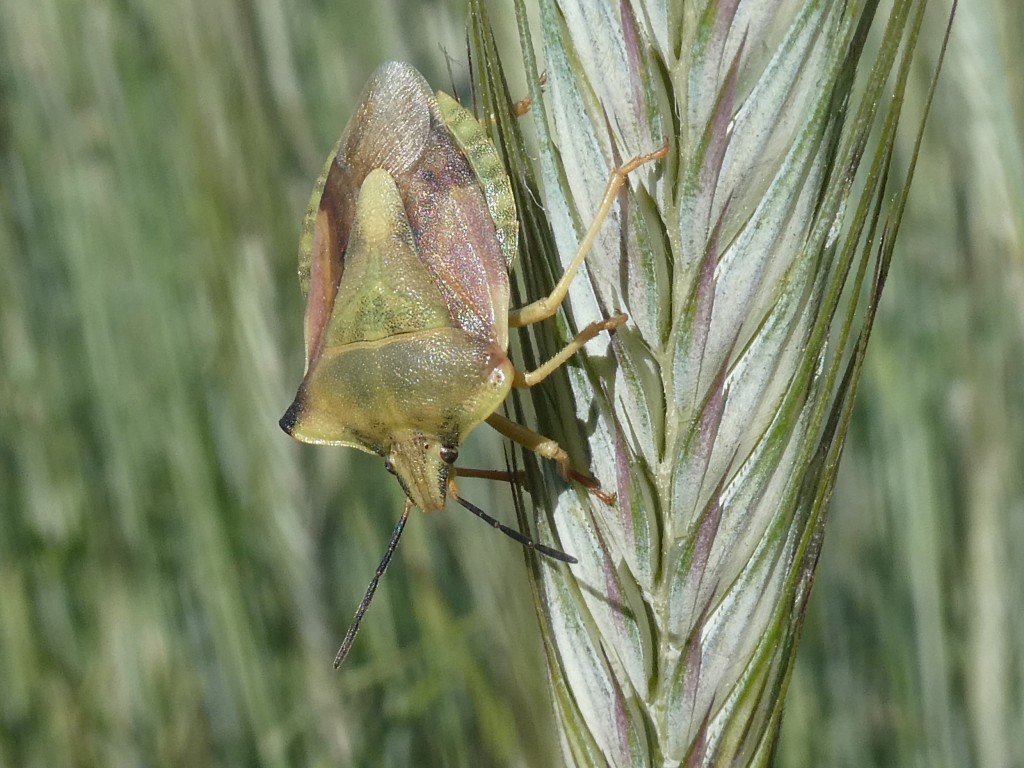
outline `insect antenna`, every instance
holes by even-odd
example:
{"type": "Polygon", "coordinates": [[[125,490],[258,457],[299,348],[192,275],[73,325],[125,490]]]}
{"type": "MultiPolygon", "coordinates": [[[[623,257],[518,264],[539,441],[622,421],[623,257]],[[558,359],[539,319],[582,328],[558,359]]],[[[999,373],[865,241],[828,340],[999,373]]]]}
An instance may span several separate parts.
{"type": "Polygon", "coordinates": [[[490,525],[526,547],[552,558],[567,563],[574,564],[579,561],[572,556],[560,551],[535,542],[520,532],[501,523],[478,507],[459,496],[454,496],[459,504],[490,525]]]}
{"type": "Polygon", "coordinates": [[[348,629],[334,661],[335,670],[343,663],[351,648],[359,629],[361,621],[372,599],[379,582],[386,570],[404,529],[413,503],[407,498],[403,512],[393,532],[386,551],[371,580],[361,601],[351,624],[348,629]]]}

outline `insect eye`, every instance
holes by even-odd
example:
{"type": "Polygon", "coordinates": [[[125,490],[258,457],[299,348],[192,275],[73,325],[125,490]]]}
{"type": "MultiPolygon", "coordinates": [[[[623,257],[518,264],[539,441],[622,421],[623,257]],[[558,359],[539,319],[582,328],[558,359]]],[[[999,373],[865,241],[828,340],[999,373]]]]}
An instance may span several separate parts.
{"type": "Polygon", "coordinates": [[[384,460],[384,467],[386,471],[392,474],[395,474],[395,469],[393,463],[389,457],[384,460]]]}
{"type": "Polygon", "coordinates": [[[449,464],[453,464],[457,460],[459,453],[457,449],[452,447],[444,446],[440,450],[440,456],[443,461],[449,464]]]}

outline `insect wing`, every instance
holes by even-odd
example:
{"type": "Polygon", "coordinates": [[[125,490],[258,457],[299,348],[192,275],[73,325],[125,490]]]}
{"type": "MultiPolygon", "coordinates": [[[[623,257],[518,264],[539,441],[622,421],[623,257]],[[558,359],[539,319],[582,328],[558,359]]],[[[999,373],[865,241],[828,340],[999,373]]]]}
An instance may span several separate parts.
{"type": "Polygon", "coordinates": [[[511,272],[518,252],[518,218],[511,184],[499,154],[479,122],[468,110],[447,94],[438,91],[437,102],[441,116],[452,136],[470,163],[479,185],[485,196],[487,207],[496,229],[496,235],[506,262],[507,271],[511,272]]]}
{"type": "MultiPolygon", "coordinates": [[[[415,431],[456,443],[501,403],[511,384],[511,365],[507,357],[508,261],[479,171],[479,145],[473,151],[476,165],[453,134],[425,80],[411,66],[393,63],[382,66],[369,80],[356,111],[321,176],[307,214],[300,256],[300,279],[306,292],[306,375],[294,403],[282,420],[282,427],[297,439],[310,442],[347,445],[382,454],[415,431]]],[[[462,126],[473,142],[484,135],[476,123],[462,126]]]]}
{"type": "Polygon", "coordinates": [[[507,348],[508,268],[517,230],[510,194],[494,195],[494,166],[507,186],[497,155],[470,114],[446,97],[461,113],[461,127],[457,139],[447,125],[453,110],[448,106],[444,115],[424,78],[408,64],[393,62],[382,65],[369,79],[356,110],[315,187],[305,222],[299,261],[300,283],[308,300],[305,326],[307,371],[318,356],[340,282],[358,194],[366,175],[376,168],[387,170],[398,186],[417,245],[418,254],[443,295],[454,324],[472,334],[496,342],[501,349],[507,348]],[[481,161],[488,170],[488,180],[483,179],[475,166],[481,161]],[[502,226],[496,229],[495,211],[500,211],[502,226]],[[464,147],[473,147],[468,158],[464,147]]]}
{"type": "Polygon", "coordinates": [[[411,226],[417,240],[420,258],[432,275],[447,304],[454,324],[474,336],[493,342],[503,350],[507,349],[507,323],[509,288],[507,268],[484,197],[470,164],[443,124],[439,122],[433,125],[427,148],[407,186],[407,209],[411,226]]]}
{"type": "Polygon", "coordinates": [[[307,372],[321,349],[324,331],[329,320],[344,267],[345,253],[352,227],[359,190],[367,174],[376,167],[386,170],[396,181],[409,176],[411,169],[423,154],[434,108],[434,97],[423,78],[408,65],[391,62],[378,67],[365,86],[357,108],[322,172],[314,189],[304,223],[299,256],[299,279],[307,302],[305,322],[307,372]]]}

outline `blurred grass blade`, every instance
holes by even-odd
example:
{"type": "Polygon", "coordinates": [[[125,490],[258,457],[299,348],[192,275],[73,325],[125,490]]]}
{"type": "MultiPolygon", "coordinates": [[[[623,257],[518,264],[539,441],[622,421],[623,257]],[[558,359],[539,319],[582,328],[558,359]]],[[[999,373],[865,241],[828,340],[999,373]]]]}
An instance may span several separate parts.
{"type": "Polygon", "coordinates": [[[539,524],[581,560],[573,569],[533,566],[565,756],[577,764],[768,764],[777,736],[783,699],[871,322],[884,284],[907,189],[892,206],[884,195],[906,83],[926,3],[894,2],[887,17],[876,18],[876,4],[663,4],[638,0],[613,6],[565,0],[540,0],[538,29],[545,63],[533,62],[533,36],[522,2],[516,3],[539,152],[535,173],[545,207],[530,204],[530,172],[517,127],[500,109],[508,100],[480,2],[473,4],[472,44],[481,90],[523,201],[526,237],[519,278],[523,295],[540,295],[560,274],[593,216],[612,167],[669,139],[669,160],[634,172],[557,321],[537,327],[521,340],[526,365],[551,353],[587,322],[625,310],[632,319],[610,342],[595,339],[581,358],[517,408],[517,415],[535,418],[540,431],[557,439],[619,499],[613,508],[557,481],[528,457],[539,524]],[[865,45],[878,26],[879,46],[865,45]],[[549,84],[541,95],[539,69],[549,84]]]}
{"type": "Polygon", "coordinates": [[[39,0],[0,2],[0,553],[0,766],[492,765],[549,765],[554,742],[548,722],[516,717],[543,693],[537,648],[497,629],[480,605],[521,626],[530,623],[531,605],[506,582],[524,577],[516,548],[454,515],[413,520],[345,677],[331,674],[330,659],[401,508],[398,489],[378,464],[355,452],[301,449],[275,423],[302,368],[301,296],[294,274],[304,201],[367,76],[383,59],[408,59],[444,88],[442,44],[456,51],[464,33],[465,2],[339,0],[328,4],[39,0]]]}

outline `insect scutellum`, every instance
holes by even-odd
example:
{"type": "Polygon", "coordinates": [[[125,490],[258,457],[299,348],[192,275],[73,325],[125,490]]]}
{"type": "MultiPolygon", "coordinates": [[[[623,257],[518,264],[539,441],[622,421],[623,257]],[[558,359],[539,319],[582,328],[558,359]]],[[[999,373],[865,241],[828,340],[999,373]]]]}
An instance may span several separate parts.
{"type": "Polygon", "coordinates": [[[508,357],[508,330],[552,317],[564,298],[629,172],[666,154],[667,147],[636,158],[612,172],[598,211],[571,263],[549,295],[516,310],[509,307],[509,274],[517,254],[519,226],[510,181],[495,147],[474,115],[444,93],[433,94],[423,77],[408,64],[392,62],[380,66],[367,83],[355,113],[320,175],[304,222],[299,261],[300,283],[307,300],[305,317],[306,369],[296,397],[279,423],[286,432],[302,442],[348,446],[379,455],[408,496],[403,512],[336,659],[336,667],[345,659],[363,615],[399,541],[412,506],[428,512],[443,510],[449,497],[505,534],[553,559],[575,563],[571,556],[540,544],[502,524],[459,495],[455,482],[457,475],[511,480],[507,473],[453,468],[462,441],[483,420],[512,440],[556,463],[562,476],[581,483],[605,502],[613,502],[590,477],[573,469],[565,452],[557,443],[496,413],[512,388],[538,385],[600,331],[611,331],[627,320],[624,314],[589,324],[561,351],[534,371],[518,371],[508,357]]]}

